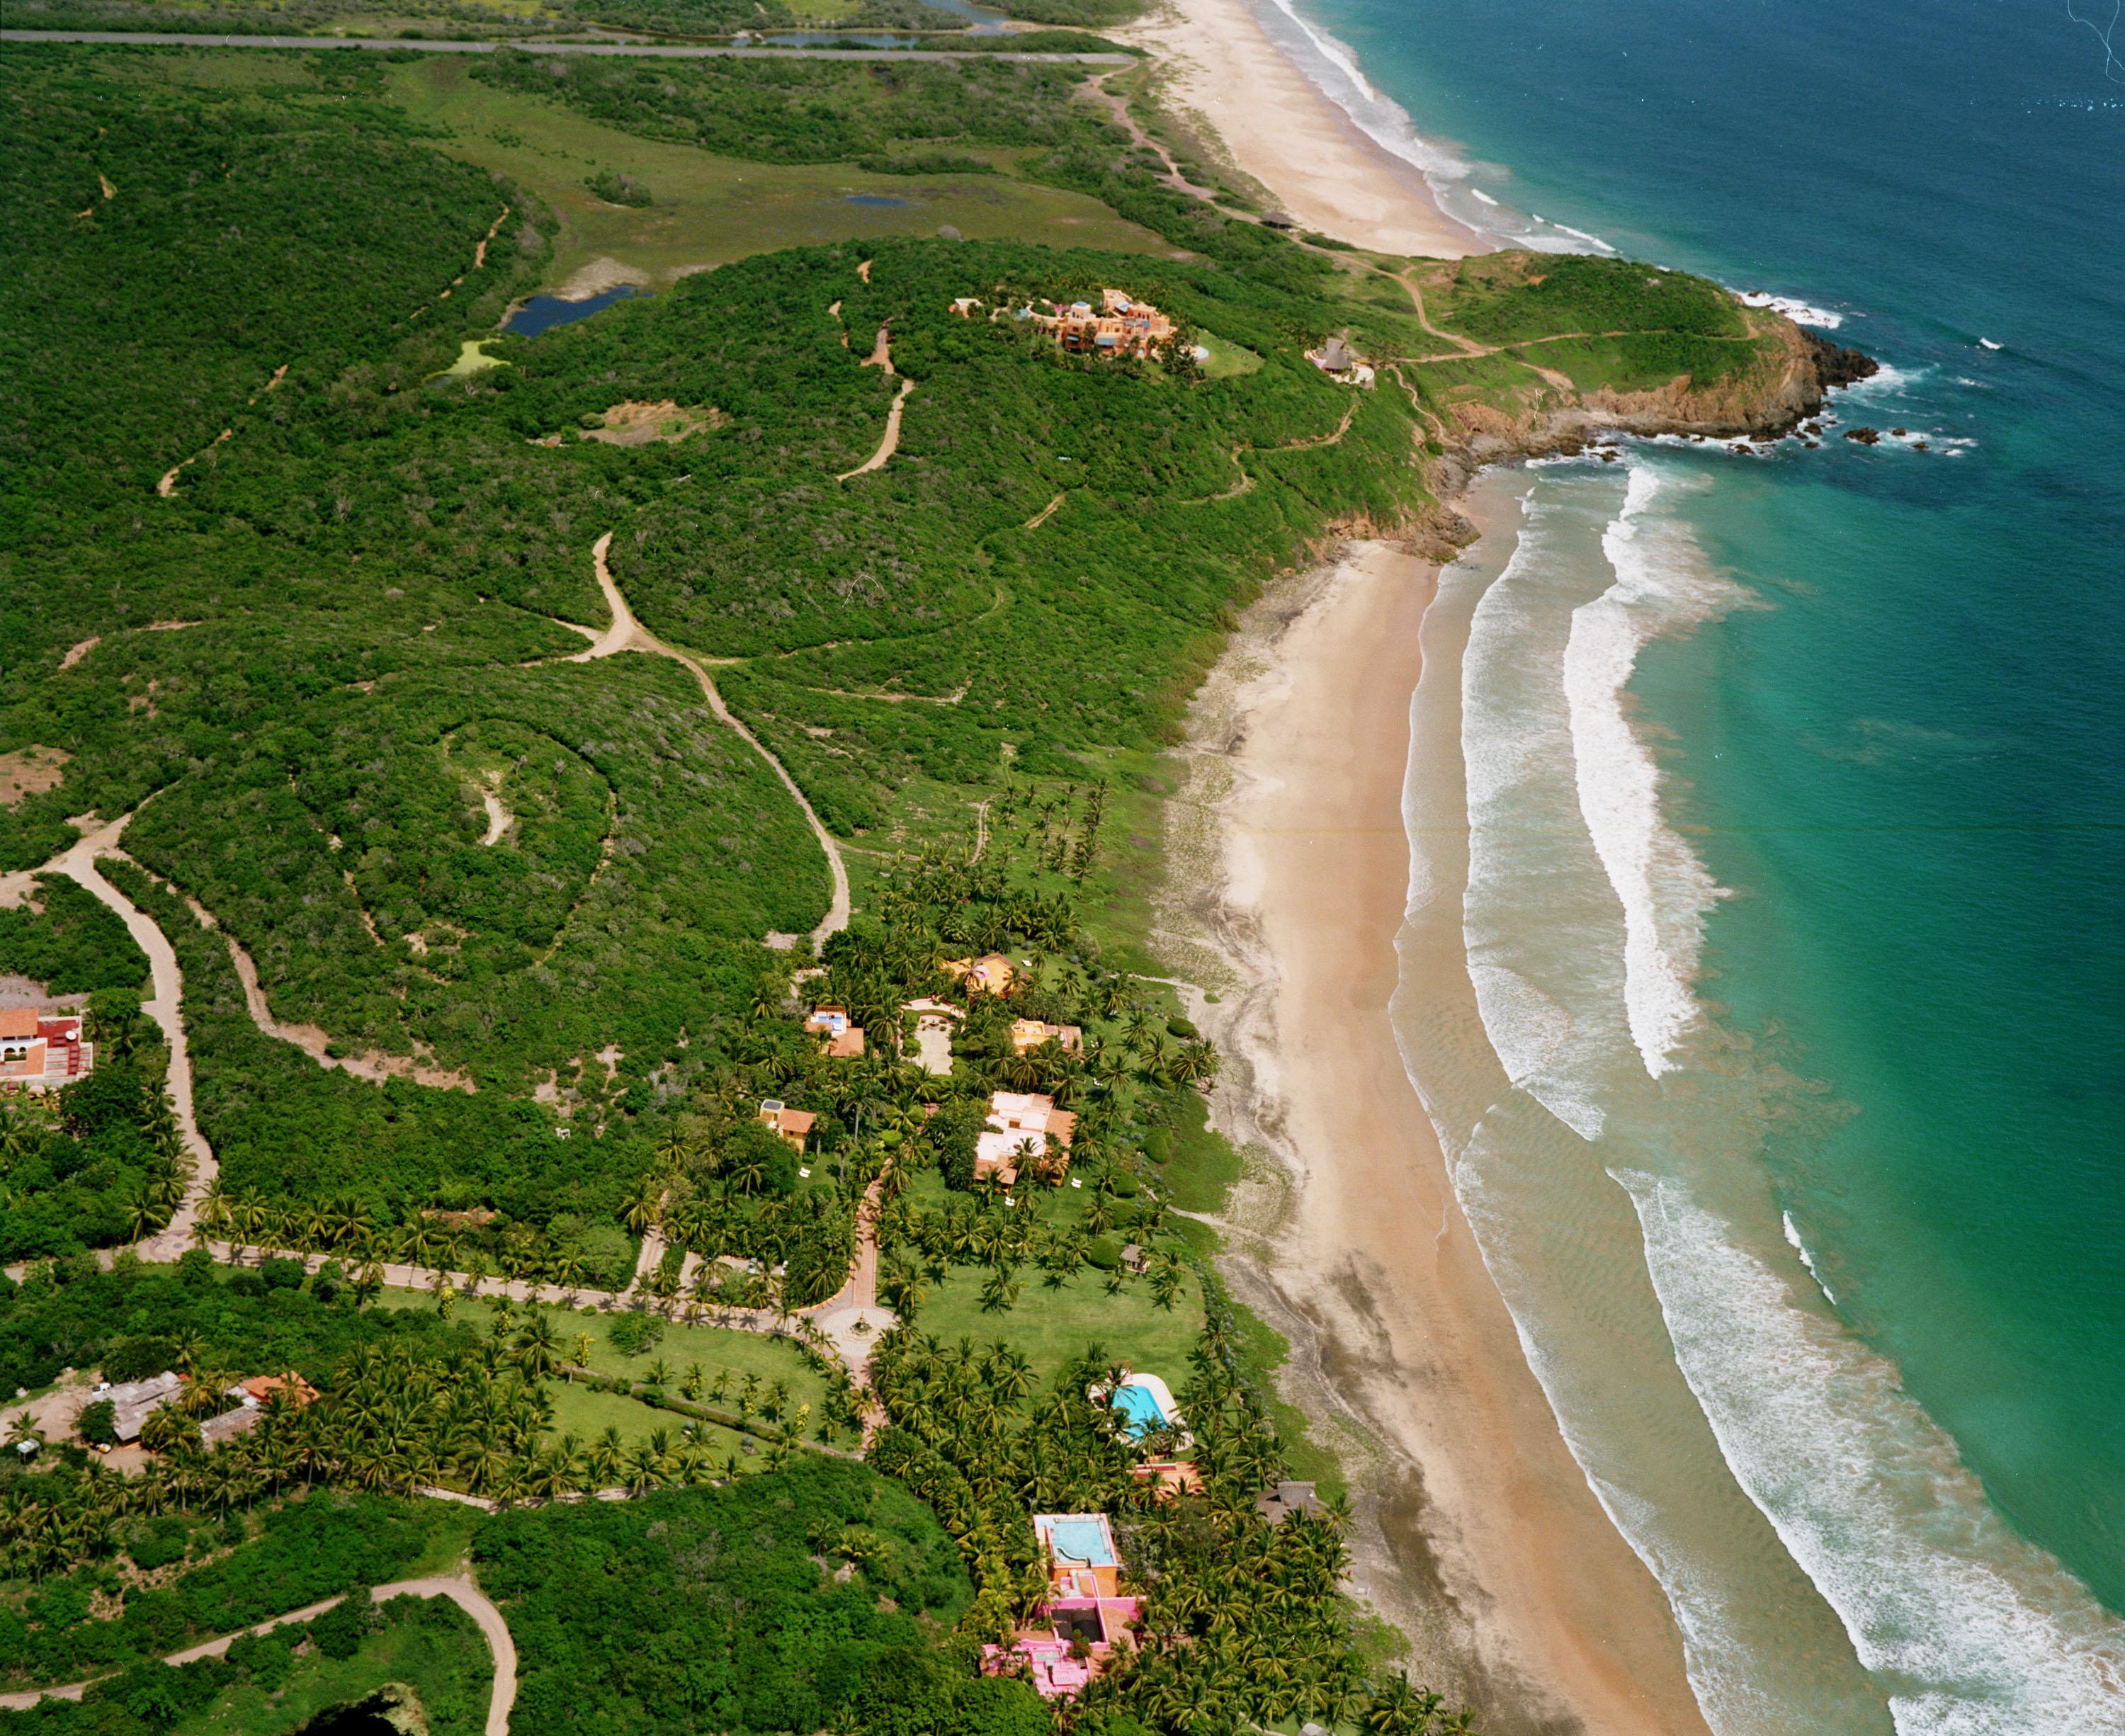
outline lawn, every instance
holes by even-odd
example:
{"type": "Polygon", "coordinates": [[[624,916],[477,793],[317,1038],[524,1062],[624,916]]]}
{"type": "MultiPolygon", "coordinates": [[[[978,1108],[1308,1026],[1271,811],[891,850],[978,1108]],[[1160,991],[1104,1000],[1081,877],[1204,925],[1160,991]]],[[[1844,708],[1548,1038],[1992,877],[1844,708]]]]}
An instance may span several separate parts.
{"type": "Polygon", "coordinates": [[[720,1458],[736,1453],[743,1463],[749,1461],[742,1444],[747,1438],[737,1432],[651,1406],[619,1394],[594,1390],[579,1383],[549,1382],[549,1393],[554,1403],[554,1417],[547,1438],[553,1440],[572,1435],[580,1445],[587,1445],[610,1428],[615,1429],[622,1442],[631,1447],[662,1428],[675,1442],[683,1425],[694,1422],[697,1437],[720,1458]]]}
{"type": "Polygon", "coordinates": [[[984,1313],[978,1302],[987,1268],[960,1265],[952,1268],[918,1310],[915,1326],[950,1346],[964,1336],[982,1344],[1001,1338],[1028,1358],[1039,1382],[1048,1383],[1067,1361],[1097,1344],[1108,1359],[1161,1375],[1176,1389],[1189,1377],[1188,1354],[1200,1332],[1204,1313],[1199,1283],[1190,1273],[1171,1311],[1157,1307],[1143,1278],[1131,1278],[1116,1296],[1106,1293],[1107,1274],[1086,1269],[1051,1289],[1037,1268],[1023,1268],[1021,1290],[1015,1307],[1006,1314],[984,1313]]]}
{"type": "MultiPolygon", "coordinates": [[[[624,1354],[613,1345],[613,1329],[629,1315],[547,1310],[563,1353],[570,1362],[576,1362],[575,1340],[586,1334],[593,1341],[588,1359],[580,1364],[601,1375],[647,1382],[651,1365],[662,1361],[670,1375],[669,1390],[676,1395],[690,1365],[698,1363],[710,1382],[721,1370],[731,1376],[733,1391],[719,1408],[735,1409],[735,1390],[748,1375],[756,1376],[763,1389],[779,1380],[788,1388],[789,1409],[808,1402],[816,1419],[826,1395],[826,1382],[788,1342],[756,1333],[664,1320],[662,1337],[654,1348],[638,1354],[624,1354]]],[[[379,1293],[374,1306],[399,1309],[433,1308],[433,1298],[423,1291],[388,1287],[379,1293]]],[[[479,1301],[458,1302],[457,1318],[488,1325],[479,1301]]],[[[647,1408],[615,1396],[611,1402],[654,1416],[647,1408]]],[[[519,1308],[513,1317],[521,1323],[525,1312],[519,1308]]]]}
{"type": "Polygon", "coordinates": [[[656,285],[770,249],[897,236],[929,236],[948,224],[971,239],[1006,238],[1185,257],[1166,241],[1083,195],[992,175],[878,176],[840,164],[781,165],[747,162],[638,136],[596,122],[559,104],[497,88],[469,77],[459,57],[436,56],[392,68],[391,92],[417,123],[447,132],[438,149],[512,176],[554,209],[563,224],[546,282],[558,286],[595,260],[611,258],[656,285]],[[656,203],[641,209],[610,205],[590,192],[585,180],[605,169],[630,176],[648,189],[656,203]]]}
{"type": "Polygon", "coordinates": [[[1205,379],[1215,379],[1236,377],[1253,373],[1262,366],[1262,358],[1253,351],[1207,332],[1198,331],[1199,343],[1210,353],[1200,365],[1205,379]]]}

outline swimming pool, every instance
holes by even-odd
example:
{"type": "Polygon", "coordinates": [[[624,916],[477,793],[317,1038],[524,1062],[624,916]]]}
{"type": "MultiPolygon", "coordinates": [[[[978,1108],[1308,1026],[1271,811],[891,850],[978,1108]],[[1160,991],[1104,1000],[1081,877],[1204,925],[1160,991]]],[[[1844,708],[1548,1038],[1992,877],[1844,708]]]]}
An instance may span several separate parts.
{"type": "Polygon", "coordinates": [[[1115,1559],[1105,1526],[1096,1517],[1071,1517],[1058,1519],[1049,1526],[1047,1537],[1057,1562],[1095,1567],[1116,1565],[1115,1559]]]}
{"type": "Polygon", "coordinates": [[[1168,1420],[1154,1394],[1142,1385],[1127,1384],[1118,1387],[1111,1397],[1112,1406],[1124,1416],[1124,1429],[1133,1441],[1168,1425],[1168,1420]]]}

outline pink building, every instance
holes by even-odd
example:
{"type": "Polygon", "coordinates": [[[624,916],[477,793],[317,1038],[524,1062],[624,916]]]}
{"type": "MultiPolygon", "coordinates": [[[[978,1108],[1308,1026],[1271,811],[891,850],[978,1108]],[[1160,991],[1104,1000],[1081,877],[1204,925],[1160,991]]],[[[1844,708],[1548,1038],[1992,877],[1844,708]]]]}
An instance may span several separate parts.
{"type": "Polygon", "coordinates": [[[984,1645],[983,1668],[992,1675],[1024,1668],[1039,1693],[1050,1699],[1072,1696],[1099,1673],[1117,1646],[1134,1644],[1131,1630],[1141,1615],[1142,1600],[1119,1591],[1119,1558],[1110,1524],[1105,1514],[1035,1514],[1032,1521],[1046,1555],[1052,1597],[1041,1606],[1037,1621],[1019,1630],[1010,1646],[984,1645]]]}

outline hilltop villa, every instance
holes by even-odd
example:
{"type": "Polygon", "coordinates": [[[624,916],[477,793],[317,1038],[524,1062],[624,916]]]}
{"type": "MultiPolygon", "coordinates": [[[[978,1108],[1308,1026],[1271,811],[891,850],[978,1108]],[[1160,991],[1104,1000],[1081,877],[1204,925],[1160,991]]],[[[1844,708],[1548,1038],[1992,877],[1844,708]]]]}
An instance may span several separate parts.
{"type": "Polygon", "coordinates": [[[59,1013],[43,1014],[33,1008],[0,1009],[0,1089],[22,1089],[36,1094],[59,1089],[93,1070],[95,1045],[82,1038],[82,1021],[79,1015],[59,1013]]]}
{"type": "Polygon", "coordinates": [[[1154,357],[1171,344],[1175,332],[1171,318],[1152,303],[1134,300],[1122,290],[1103,289],[1101,307],[1097,310],[1083,300],[1067,305],[1047,302],[1048,313],[1039,313],[1030,303],[1015,317],[1030,320],[1040,329],[1053,332],[1064,351],[1106,355],[1128,355],[1146,359],[1154,357]]]}
{"type": "Polygon", "coordinates": [[[786,1141],[800,1157],[804,1154],[806,1144],[817,1117],[813,1113],[789,1108],[779,1099],[763,1100],[756,1119],[786,1141]]]}
{"type": "Polygon", "coordinates": [[[1062,1025],[1019,1018],[1012,1022],[1011,1040],[1015,1053],[1023,1055],[1051,1040],[1057,1042],[1066,1052],[1077,1053],[1081,1049],[1081,1028],[1076,1025],[1062,1025]]]}
{"type": "Polygon", "coordinates": [[[940,968],[948,976],[962,983],[969,991],[1001,995],[1011,994],[1015,987],[1016,972],[1011,960],[1002,954],[992,953],[976,958],[944,960],[940,968]]]}
{"type": "Polygon", "coordinates": [[[987,1130],[978,1136],[975,1179],[995,1179],[1006,1188],[1016,1184],[1021,1163],[1030,1160],[1039,1169],[1058,1179],[1067,1172],[1076,1122],[1074,1113],[1057,1108],[1050,1095],[997,1091],[991,1094],[987,1130]]]}

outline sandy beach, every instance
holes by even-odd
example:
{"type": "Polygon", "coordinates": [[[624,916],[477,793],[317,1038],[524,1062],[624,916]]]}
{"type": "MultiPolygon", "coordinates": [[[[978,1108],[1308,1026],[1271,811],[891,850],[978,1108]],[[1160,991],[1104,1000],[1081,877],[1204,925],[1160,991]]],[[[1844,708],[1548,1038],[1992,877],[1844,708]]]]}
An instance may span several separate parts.
{"type": "MultiPolygon", "coordinates": [[[[1659,1587],[1603,1514],[1568,1451],[1454,1200],[1434,1131],[1404,1071],[1389,1018],[1410,870],[1402,807],[1422,624],[1435,570],[1388,544],[1360,543],[1336,565],[1279,586],[1252,609],[1196,701],[1186,787],[1170,810],[1174,885],[1198,890],[1171,911],[1171,951],[1221,995],[1198,1014],[1229,1059],[1213,1117],[1260,1173],[1234,1194],[1227,1269],[1236,1293],[1292,1340],[1284,1386],[1353,1472],[1359,1593],[1412,1638],[1412,1673],[1477,1706],[1492,1736],[1567,1730],[1612,1736],[1705,1730],[1684,1674],[1681,1643],[1659,1587]]],[[[1410,966],[1444,1016],[1476,1019],[1472,987],[1458,951],[1410,966]]],[[[1440,773],[1458,783],[1458,749],[1447,742],[1440,773]]]]}
{"type": "Polygon", "coordinates": [[[1167,80],[1161,98],[1214,134],[1241,171],[1274,191],[1284,209],[1306,228],[1368,248],[1402,255],[1454,258],[1489,250],[1489,243],[1440,210],[1419,171],[1376,144],[1277,49],[1244,0],[1161,0],[1140,22],[1108,34],[1154,53],[1167,80]]]}

